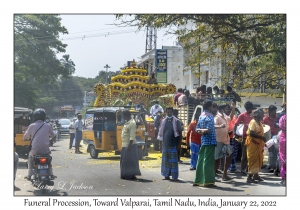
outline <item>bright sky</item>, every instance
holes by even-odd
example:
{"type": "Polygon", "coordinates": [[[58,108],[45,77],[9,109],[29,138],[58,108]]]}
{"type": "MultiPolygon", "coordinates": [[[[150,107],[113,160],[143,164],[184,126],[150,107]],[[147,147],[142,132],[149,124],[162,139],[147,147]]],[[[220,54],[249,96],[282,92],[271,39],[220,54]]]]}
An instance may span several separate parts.
{"type": "MultiPolygon", "coordinates": [[[[98,72],[102,70],[107,70],[103,67],[107,64],[111,67],[107,71],[114,71],[118,70],[122,67],[129,61],[136,60],[145,53],[146,43],[146,30],[137,32],[136,34],[137,28],[131,27],[119,27],[112,25],[116,19],[114,15],[61,15],[62,21],[61,20],[62,25],[66,27],[69,33],[68,35],[62,35],[63,43],[68,44],[65,54],[69,54],[75,65],[76,70],[74,74],[76,76],[91,78],[97,76],[98,72]]],[[[161,30],[157,32],[157,49],[161,49],[162,45],[167,46],[174,46],[177,37],[170,35],[164,35],[165,32],[161,30]]]]}

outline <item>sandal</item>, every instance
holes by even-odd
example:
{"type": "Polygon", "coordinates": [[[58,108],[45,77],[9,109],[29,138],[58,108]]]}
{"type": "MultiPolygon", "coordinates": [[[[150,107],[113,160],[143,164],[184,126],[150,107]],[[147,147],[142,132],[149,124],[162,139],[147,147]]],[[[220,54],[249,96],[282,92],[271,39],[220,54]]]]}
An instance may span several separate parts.
{"type": "Polygon", "coordinates": [[[255,181],[251,178],[247,178],[247,183],[255,183],[255,181]]]}
{"type": "Polygon", "coordinates": [[[215,178],[215,182],[220,182],[222,181],[218,178],[215,178]]]}
{"type": "Polygon", "coordinates": [[[232,179],[232,178],[227,176],[226,178],[222,178],[222,181],[228,181],[232,179]]]}
{"type": "Polygon", "coordinates": [[[214,172],[217,174],[222,174],[224,173],[220,170],[218,169],[214,172]]]}
{"type": "Polygon", "coordinates": [[[253,180],[259,181],[263,181],[265,180],[260,177],[261,176],[256,176],[256,178],[254,175],[253,180]]]}

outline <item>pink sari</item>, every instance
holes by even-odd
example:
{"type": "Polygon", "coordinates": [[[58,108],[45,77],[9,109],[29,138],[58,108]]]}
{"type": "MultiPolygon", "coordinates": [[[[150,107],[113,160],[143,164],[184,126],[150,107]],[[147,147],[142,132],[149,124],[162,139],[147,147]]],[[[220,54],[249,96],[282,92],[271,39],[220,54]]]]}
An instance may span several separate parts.
{"type": "Polygon", "coordinates": [[[280,136],[279,146],[280,164],[281,165],[280,176],[284,179],[286,179],[286,114],[282,116],[279,121],[279,127],[281,128],[282,132],[280,136]]]}

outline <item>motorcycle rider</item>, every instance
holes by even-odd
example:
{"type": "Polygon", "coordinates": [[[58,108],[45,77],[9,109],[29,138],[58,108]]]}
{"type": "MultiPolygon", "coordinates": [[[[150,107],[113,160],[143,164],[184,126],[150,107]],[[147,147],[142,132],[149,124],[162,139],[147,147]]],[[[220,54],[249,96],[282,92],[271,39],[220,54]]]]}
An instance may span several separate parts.
{"type": "MultiPolygon", "coordinates": [[[[44,109],[37,108],[33,113],[34,123],[30,124],[23,137],[24,140],[31,139],[31,149],[28,156],[28,175],[24,178],[28,180],[30,180],[32,175],[33,175],[33,156],[36,155],[41,155],[50,154],[51,152],[49,146],[49,135],[54,141],[55,135],[50,124],[44,122],[46,118],[46,113],[44,109]]],[[[52,167],[49,168],[50,175],[54,178],[56,178],[57,177],[53,175],[52,167]]]]}

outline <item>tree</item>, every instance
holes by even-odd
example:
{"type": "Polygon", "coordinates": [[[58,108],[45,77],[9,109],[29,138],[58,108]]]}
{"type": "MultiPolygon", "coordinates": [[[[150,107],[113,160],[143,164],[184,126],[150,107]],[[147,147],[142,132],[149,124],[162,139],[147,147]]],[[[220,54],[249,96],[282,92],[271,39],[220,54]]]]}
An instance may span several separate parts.
{"type": "Polygon", "coordinates": [[[278,87],[282,93],[285,91],[285,86],[282,82],[286,77],[286,15],[282,14],[256,14],[212,15],[208,14],[202,15],[185,14],[159,15],[154,14],[142,15],[128,15],[132,18],[128,21],[124,15],[116,15],[117,20],[116,25],[121,26],[132,26],[140,29],[151,26],[159,29],[163,28],[167,29],[166,33],[177,35],[179,41],[183,46],[188,55],[186,58],[186,65],[198,76],[202,73],[199,69],[199,64],[206,63],[217,64],[222,63],[225,68],[223,69],[222,80],[223,83],[233,83],[234,87],[237,87],[239,81],[243,78],[240,88],[254,88],[259,87],[263,81],[267,88],[278,87]]]}
{"type": "Polygon", "coordinates": [[[64,67],[56,56],[59,53],[64,53],[67,45],[62,43],[59,39],[59,33],[65,34],[69,33],[66,28],[60,24],[61,18],[57,15],[29,15],[19,14],[14,16],[14,77],[15,99],[15,106],[22,106],[34,108],[37,102],[41,84],[48,84],[55,83],[58,77],[67,78],[73,73],[75,69],[69,69],[64,67]]]}
{"type": "Polygon", "coordinates": [[[73,61],[71,60],[69,55],[63,55],[62,57],[64,58],[60,59],[60,61],[63,67],[68,71],[69,71],[69,75],[72,75],[75,71],[75,65],[73,61]]]}

